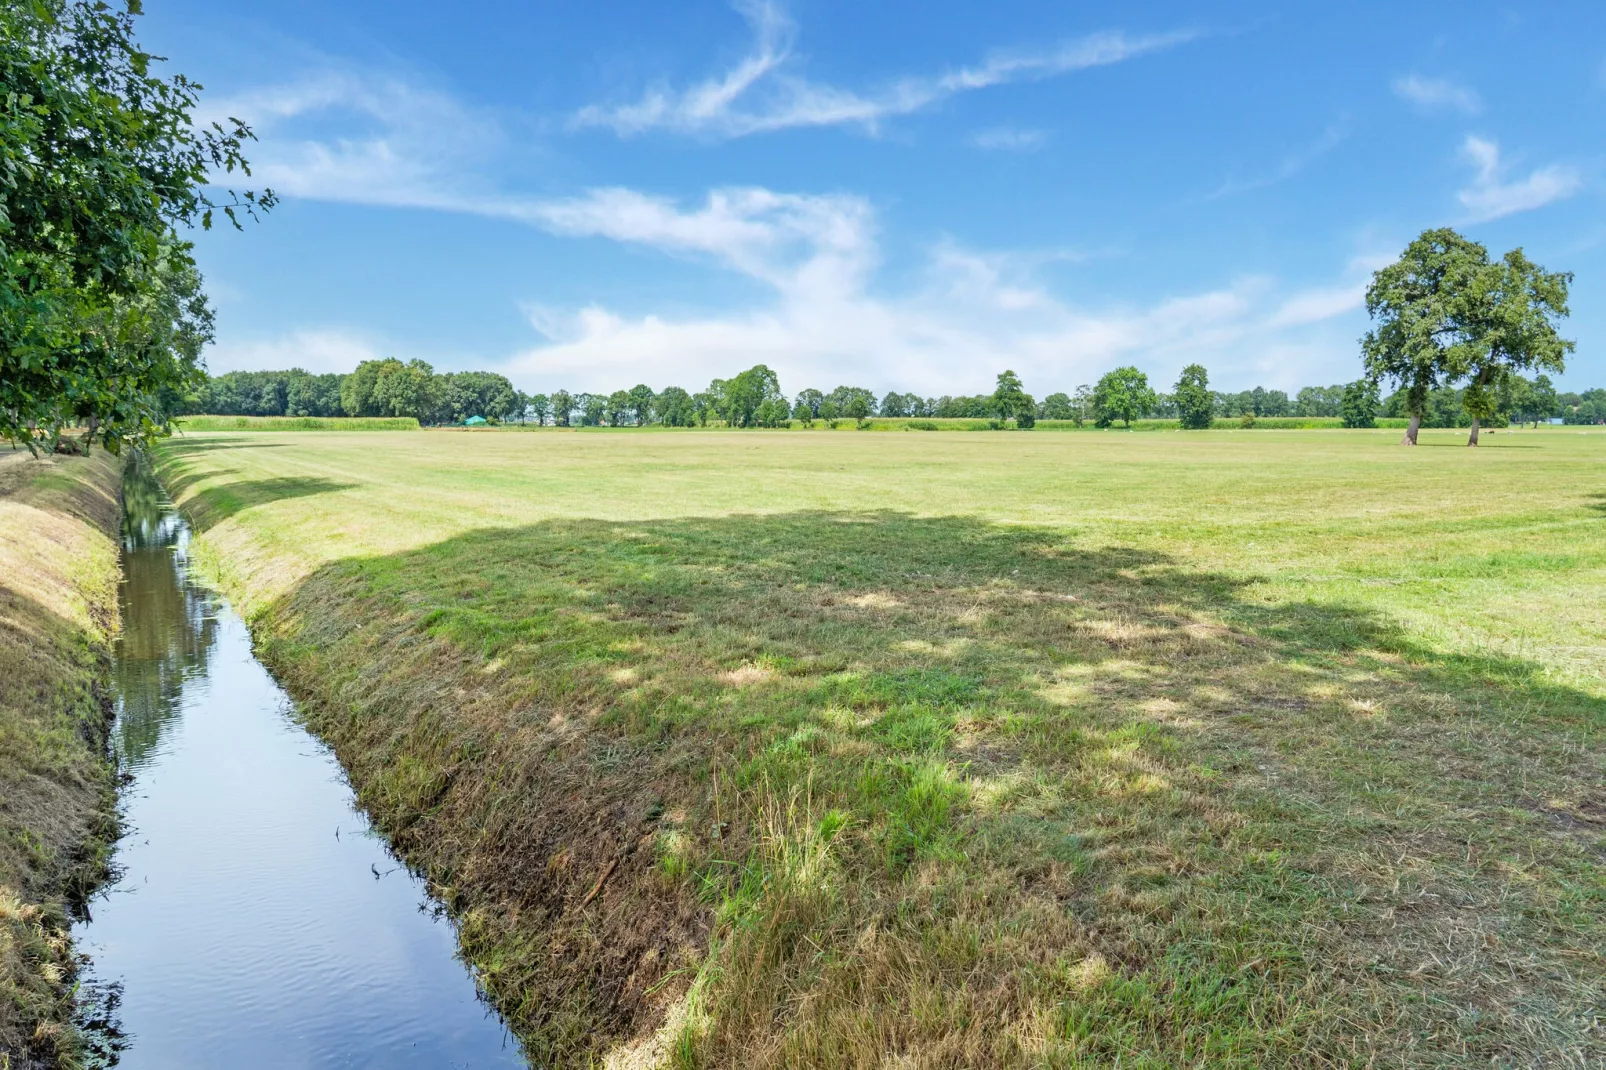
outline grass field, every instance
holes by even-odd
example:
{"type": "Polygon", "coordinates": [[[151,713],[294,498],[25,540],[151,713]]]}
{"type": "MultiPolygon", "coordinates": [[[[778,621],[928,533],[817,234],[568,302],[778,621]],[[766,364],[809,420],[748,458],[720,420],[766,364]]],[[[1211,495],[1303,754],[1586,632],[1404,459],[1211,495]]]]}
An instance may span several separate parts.
{"type": "Polygon", "coordinates": [[[1562,429],[1503,433],[1468,451],[1462,431],[1426,432],[1417,450],[1396,446],[1398,431],[1172,435],[428,434],[187,435],[160,448],[160,471],[196,524],[200,559],[252,621],[262,652],[345,762],[363,804],[459,915],[464,949],[540,1064],[811,1066],[1590,1066],[1606,1060],[1602,997],[1606,948],[1606,768],[1606,434],[1562,429]]]}
{"type": "Polygon", "coordinates": [[[114,830],[113,769],[104,752],[109,699],[104,686],[111,641],[117,630],[117,522],[120,463],[100,450],[90,457],[32,457],[25,452],[0,452],[0,1068],[34,1066],[36,1057],[53,1066],[78,1067],[81,1044],[71,1025],[74,964],[69,937],[69,905],[81,901],[104,875],[114,830]]]}

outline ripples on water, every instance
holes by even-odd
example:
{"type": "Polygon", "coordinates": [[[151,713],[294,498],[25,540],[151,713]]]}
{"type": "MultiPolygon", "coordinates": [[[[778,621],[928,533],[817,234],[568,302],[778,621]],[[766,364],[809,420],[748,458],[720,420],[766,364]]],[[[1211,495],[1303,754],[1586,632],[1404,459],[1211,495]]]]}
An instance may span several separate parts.
{"type": "Polygon", "coordinates": [[[116,653],[117,718],[112,739],[126,782],[122,798],[126,832],[116,851],[120,878],[91,904],[92,920],[77,927],[78,948],[89,957],[88,989],[102,994],[84,1018],[110,1049],[105,1061],[124,1067],[517,1067],[526,1065],[498,1020],[478,998],[471,977],[455,956],[455,933],[432,907],[421,883],[400,866],[354,808],[351,793],[329,751],[292,721],[290,701],[251,653],[249,634],[227,604],[191,579],[186,567],[189,532],[144,463],[134,463],[125,479],[123,631],[116,653]]]}

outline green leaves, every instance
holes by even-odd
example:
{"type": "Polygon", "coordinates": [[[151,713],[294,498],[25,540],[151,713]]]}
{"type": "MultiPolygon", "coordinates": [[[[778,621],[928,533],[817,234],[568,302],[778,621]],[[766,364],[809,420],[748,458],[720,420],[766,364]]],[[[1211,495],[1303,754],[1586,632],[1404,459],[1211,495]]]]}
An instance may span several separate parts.
{"type": "Polygon", "coordinates": [[[1129,428],[1132,421],[1140,418],[1155,407],[1157,400],[1155,393],[1149,386],[1146,375],[1134,366],[1124,366],[1108,373],[1100,379],[1093,392],[1092,403],[1096,426],[1109,427],[1118,418],[1129,428]]]}
{"type": "Polygon", "coordinates": [[[207,186],[216,171],[250,173],[240,148],[252,135],[243,123],[197,129],[190,120],[200,87],[181,76],[164,79],[151,75],[153,56],[137,47],[132,33],[138,2],[119,12],[89,0],[41,0],[0,9],[0,303],[0,438],[48,449],[63,448],[68,429],[84,427],[83,444],[98,440],[111,449],[166,433],[170,412],[163,399],[183,395],[198,380],[200,350],[212,338],[212,321],[189,245],[176,235],[178,226],[210,226],[218,209],[239,225],[238,212],[253,216],[276,203],[272,191],[233,193],[215,203],[207,186]]]}
{"type": "Polygon", "coordinates": [[[1173,390],[1173,401],[1177,408],[1180,424],[1183,429],[1209,429],[1212,425],[1214,409],[1214,398],[1208,387],[1208,373],[1202,365],[1190,364],[1182,372],[1173,390]]]}
{"type": "Polygon", "coordinates": [[[1000,418],[1006,420],[1013,418],[1019,428],[1028,429],[1035,425],[1036,405],[1031,396],[1025,393],[1021,379],[1010,369],[997,376],[993,401],[1000,418]]]}
{"type": "Polygon", "coordinates": [[[1488,419],[1497,410],[1503,381],[1519,370],[1534,368],[1559,372],[1575,344],[1558,336],[1557,325],[1566,315],[1571,273],[1547,273],[1517,249],[1491,263],[1486,248],[1448,228],[1424,231],[1394,263],[1376,273],[1366,295],[1367,311],[1379,324],[1361,340],[1368,378],[1390,378],[1405,391],[1408,412],[1419,419],[1425,413],[1430,392],[1438,385],[1469,379],[1463,402],[1475,419],[1488,419]]]}

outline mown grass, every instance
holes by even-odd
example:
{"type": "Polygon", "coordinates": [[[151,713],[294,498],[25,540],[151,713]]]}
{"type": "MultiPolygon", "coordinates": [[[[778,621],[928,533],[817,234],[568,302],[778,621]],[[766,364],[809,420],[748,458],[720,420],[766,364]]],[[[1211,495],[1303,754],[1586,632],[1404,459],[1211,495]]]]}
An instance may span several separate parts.
{"type": "Polygon", "coordinates": [[[97,450],[93,456],[32,458],[22,453],[0,454],[0,1067],[77,1066],[82,1047],[71,1024],[73,961],[69,935],[69,908],[85,898],[104,873],[115,829],[112,769],[104,750],[110,703],[104,687],[111,641],[117,626],[118,461],[97,450]]]}
{"type": "Polygon", "coordinates": [[[180,432],[223,431],[393,431],[419,429],[418,421],[411,417],[387,418],[379,417],[286,417],[196,415],[181,417],[174,421],[180,432]]]}
{"type": "Polygon", "coordinates": [[[194,437],[163,446],[160,469],[202,530],[199,555],[252,620],[262,651],[342,757],[365,806],[458,913],[465,950],[541,1065],[551,1062],[699,1066],[1587,1066],[1606,1058],[1602,1021],[1606,832],[1601,741],[1606,695],[1604,436],[1568,430],[1502,434],[1477,452],[1460,448],[1461,432],[1427,432],[1412,451],[1392,431],[1222,435],[605,435],[194,437]]]}

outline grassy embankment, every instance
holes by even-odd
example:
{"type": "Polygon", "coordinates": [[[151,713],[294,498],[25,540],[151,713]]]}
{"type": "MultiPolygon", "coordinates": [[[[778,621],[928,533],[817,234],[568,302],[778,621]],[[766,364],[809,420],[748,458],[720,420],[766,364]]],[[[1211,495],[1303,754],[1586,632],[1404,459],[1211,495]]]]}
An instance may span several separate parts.
{"type": "Polygon", "coordinates": [[[72,965],[67,905],[84,897],[103,876],[115,828],[113,771],[106,757],[107,701],[104,680],[117,619],[118,550],[116,540],[120,462],[99,450],[89,457],[36,459],[10,451],[0,454],[0,1067],[19,1068],[41,1063],[74,1065],[80,1052],[70,1021],[72,965]]]}
{"type": "Polygon", "coordinates": [[[346,764],[363,803],[459,914],[464,947],[542,1065],[594,1056],[686,1066],[1584,1066],[1606,1061],[1603,729],[1606,725],[1606,436],[1571,429],[1503,434],[1473,451],[1451,430],[1404,449],[1393,431],[1226,435],[197,435],[163,446],[160,467],[199,530],[198,553],[252,622],[262,651],[346,764]]]}

